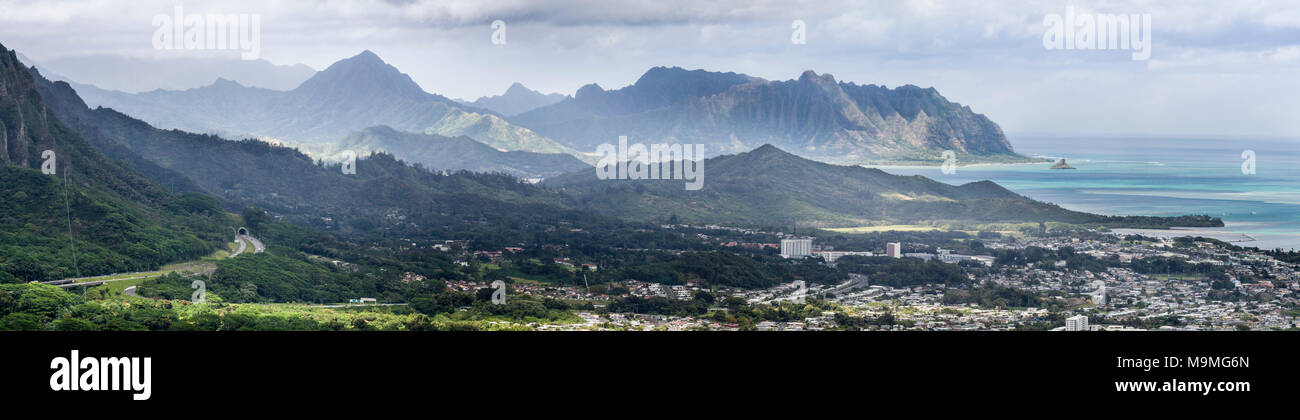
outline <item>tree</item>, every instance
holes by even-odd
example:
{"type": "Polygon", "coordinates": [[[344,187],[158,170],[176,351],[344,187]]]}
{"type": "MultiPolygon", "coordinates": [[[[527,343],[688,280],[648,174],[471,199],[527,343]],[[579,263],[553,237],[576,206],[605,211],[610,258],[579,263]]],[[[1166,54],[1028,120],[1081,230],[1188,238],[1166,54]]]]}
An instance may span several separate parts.
{"type": "Polygon", "coordinates": [[[64,318],[55,321],[53,324],[54,328],[59,331],[90,331],[98,329],[93,323],[85,320],[74,318],[64,318]]]}
{"type": "Polygon", "coordinates": [[[41,329],[41,319],[35,315],[24,313],[12,313],[0,319],[0,330],[11,331],[33,331],[41,329]]]}

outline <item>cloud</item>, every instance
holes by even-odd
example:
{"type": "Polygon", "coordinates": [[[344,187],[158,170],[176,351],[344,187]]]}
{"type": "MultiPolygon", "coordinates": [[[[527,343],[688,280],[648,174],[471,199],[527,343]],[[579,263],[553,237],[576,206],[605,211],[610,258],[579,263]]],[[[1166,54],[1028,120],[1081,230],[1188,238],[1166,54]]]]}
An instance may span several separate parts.
{"type": "MultiPolygon", "coordinates": [[[[1217,104],[1258,102],[1249,116],[1220,115],[1223,128],[1296,135],[1289,109],[1296,109],[1293,76],[1300,67],[1300,5],[1285,0],[1189,1],[1049,0],[1015,1],[948,0],[784,1],[601,0],[507,1],[474,0],[266,1],[236,0],[219,2],[180,2],[187,13],[257,13],[263,17],[262,57],[277,64],[305,63],[317,69],[368,48],[410,75],[427,90],[465,99],[497,93],[516,80],[533,88],[570,94],[587,82],[613,89],[633,82],[650,66],[667,65],[742,72],[769,79],[789,79],[808,69],[833,73],[838,79],[865,84],[936,86],[944,95],[988,114],[1009,131],[1055,127],[1065,130],[1140,132],[1185,130],[1190,126],[1177,115],[1208,116],[1217,104]],[[1042,47],[1043,17],[1050,13],[1064,13],[1068,5],[1083,13],[1151,14],[1155,44],[1150,62],[1134,62],[1124,51],[1047,51],[1042,47]],[[1031,109],[1046,95],[1085,95],[1125,90],[1177,100],[1120,102],[1100,96],[1086,102],[1105,105],[1109,110],[1089,111],[1090,118],[1109,118],[1107,124],[1071,119],[1057,108],[1031,109]],[[807,22],[807,45],[790,45],[791,21],[807,22]],[[492,20],[507,22],[508,44],[490,44],[492,20]],[[1196,88],[1242,98],[1232,100],[1196,95],[1196,88]],[[1065,88],[1046,81],[1079,80],[1085,88],[1065,88]],[[1191,89],[1171,82],[1195,83],[1191,89]],[[1274,95],[1246,97],[1264,91],[1274,95]]],[[[154,51],[149,41],[151,16],[172,11],[174,1],[52,1],[0,0],[0,41],[38,60],[71,55],[108,54],[171,59],[191,51],[154,51]]]]}

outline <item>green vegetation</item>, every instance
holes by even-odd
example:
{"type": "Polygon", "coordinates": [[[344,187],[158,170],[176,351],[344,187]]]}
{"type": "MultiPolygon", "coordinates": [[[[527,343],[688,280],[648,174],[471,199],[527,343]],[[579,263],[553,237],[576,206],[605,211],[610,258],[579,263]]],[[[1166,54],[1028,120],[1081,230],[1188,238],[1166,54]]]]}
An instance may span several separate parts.
{"type": "MultiPolygon", "coordinates": [[[[455,316],[439,315],[432,317],[403,306],[385,307],[326,308],[289,304],[242,304],[234,305],[222,303],[193,304],[182,300],[161,300],[137,299],[125,301],[100,301],[88,300],[54,286],[28,283],[24,284],[0,284],[0,330],[117,331],[234,331],[296,330],[305,331],[390,330],[430,331],[441,330],[483,330],[521,328],[519,324],[497,324],[488,319],[461,312],[455,316]]],[[[571,315],[548,312],[544,313],[549,318],[522,318],[545,322],[575,321],[571,315]]]]}
{"type": "Polygon", "coordinates": [[[908,287],[925,284],[963,285],[971,282],[968,276],[957,264],[948,264],[933,260],[927,261],[914,258],[904,258],[847,256],[839,259],[837,263],[838,268],[847,272],[868,275],[872,284],[886,285],[894,287],[908,287]]]}
{"type": "Polygon", "coordinates": [[[1043,300],[1035,294],[1018,289],[996,286],[990,287],[978,287],[967,289],[947,289],[944,294],[942,302],[946,305],[974,304],[985,307],[994,308],[1006,308],[1043,307],[1043,300]]]}
{"type": "Polygon", "coordinates": [[[153,182],[124,162],[104,156],[80,131],[59,121],[38,92],[38,82],[16,59],[14,53],[0,46],[0,138],[5,138],[5,150],[0,150],[0,282],[41,281],[71,277],[154,269],[166,263],[202,257],[226,242],[230,220],[214,198],[194,193],[177,194],[153,182]],[[52,163],[55,175],[46,175],[39,170],[48,160],[43,155],[46,150],[54,152],[52,163]]]}
{"type": "Polygon", "coordinates": [[[1036,306],[1044,300],[1023,290],[972,287],[968,274],[1019,263],[1055,270],[1102,269],[1124,265],[1142,273],[1195,275],[1212,281],[1224,300],[1239,298],[1220,267],[1152,257],[1127,263],[1080,254],[1069,248],[1008,250],[985,249],[984,241],[1015,241],[1023,235],[1090,235],[1078,229],[1089,224],[1137,226],[1213,224],[1218,220],[1197,215],[1178,218],[1114,218],[1074,212],[1024,198],[987,181],[954,186],[919,177],[898,177],[874,169],[826,165],[801,159],[772,147],[709,160],[705,191],[684,191],[680,181],[594,183],[590,173],[575,174],[540,187],[503,174],[431,171],[380,152],[357,162],[357,173],[349,174],[297,151],[254,140],[228,141],[215,136],[156,129],[111,109],[88,109],[67,85],[29,77],[1,58],[0,132],[23,147],[7,150],[0,185],[0,328],[28,330],[419,330],[529,328],[534,324],[578,323],[577,310],[704,317],[749,328],[761,321],[795,321],[835,311],[847,328],[898,325],[894,312],[854,318],[822,300],[761,305],[699,291],[690,300],[628,297],[610,283],[634,280],[668,285],[697,284],[705,289],[766,288],[798,279],[833,286],[861,273],[873,284],[903,287],[931,284],[950,285],[945,301],[991,306],[1036,306]],[[782,235],[678,225],[680,221],[779,226],[796,220],[824,225],[940,226],[959,230],[914,229],[852,233],[799,229],[836,249],[881,251],[887,242],[903,242],[908,252],[933,252],[938,248],[997,257],[994,268],[972,267],[910,258],[844,257],[834,265],[780,258],[772,248],[753,245],[777,242],[782,235]],[[466,294],[448,289],[448,282],[496,280],[517,288],[589,285],[617,296],[605,306],[512,293],[505,305],[491,304],[491,289],[466,294]],[[186,260],[203,269],[200,275],[159,270],[84,291],[21,282],[106,273],[154,270],[186,260]],[[267,252],[223,259],[233,226],[244,226],[268,245],[267,252]],[[32,152],[58,144],[65,177],[42,175],[32,152]],[[209,297],[204,304],[189,303],[193,280],[205,280],[209,297]],[[370,296],[385,305],[342,307],[335,304],[370,296]],[[140,298],[125,298],[120,292],[133,284],[140,298]]]}
{"type": "Polygon", "coordinates": [[[642,221],[679,219],[687,222],[781,226],[796,221],[820,226],[919,225],[1059,222],[1068,224],[1123,227],[1222,226],[1221,220],[1206,216],[1186,216],[1169,218],[1138,216],[1104,216],[1068,210],[1052,204],[1035,201],[1010,191],[992,182],[983,181],[954,186],[919,176],[896,176],[877,169],[857,166],[837,166],[801,158],[769,145],[748,152],[705,160],[705,186],[699,191],[685,190],[682,180],[601,180],[589,173],[579,172],[548,179],[542,184],[567,193],[587,209],[604,214],[616,214],[626,219],[642,221]]]}

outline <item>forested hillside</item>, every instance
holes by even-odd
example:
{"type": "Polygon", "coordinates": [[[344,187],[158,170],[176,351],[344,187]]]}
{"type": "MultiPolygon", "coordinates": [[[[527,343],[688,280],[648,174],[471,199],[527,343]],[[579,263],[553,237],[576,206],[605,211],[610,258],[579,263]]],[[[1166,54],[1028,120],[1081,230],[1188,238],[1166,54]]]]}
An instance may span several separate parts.
{"type": "Polygon", "coordinates": [[[702,165],[703,188],[697,191],[686,191],[683,180],[599,180],[591,170],[545,180],[543,185],[568,193],[588,209],[634,220],[677,220],[709,223],[789,226],[797,222],[809,225],[831,227],[859,226],[882,222],[907,223],[944,220],[977,223],[1015,222],[1055,222],[1152,227],[1222,225],[1218,219],[1202,216],[1186,216],[1177,218],[1104,216],[1070,210],[1024,197],[989,181],[983,181],[954,186],[920,176],[897,176],[872,168],[833,165],[801,158],[771,145],[765,145],[752,151],[708,159],[702,165]]]}
{"type": "Polygon", "coordinates": [[[75,130],[64,124],[40,96],[33,75],[17,61],[15,53],[0,46],[0,133],[0,164],[0,278],[0,282],[43,280],[155,268],[164,263],[201,256],[226,243],[231,221],[214,199],[193,193],[177,194],[151,181],[130,166],[103,155],[75,130]],[[42,166],[55,172],[51,174],[42,173],[42,166]]]}

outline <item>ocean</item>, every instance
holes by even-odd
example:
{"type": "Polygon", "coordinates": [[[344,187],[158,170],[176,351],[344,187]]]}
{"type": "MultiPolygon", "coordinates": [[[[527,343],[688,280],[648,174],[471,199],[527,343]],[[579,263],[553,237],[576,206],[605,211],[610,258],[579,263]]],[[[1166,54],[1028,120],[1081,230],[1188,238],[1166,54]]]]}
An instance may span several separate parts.
{"type": "MultiPolygon", "coordinates": [[[[1018,136],[1009,138],[1017,152],[1029,156],[1065,159],[1075,170],[1051,170],[1051,163],[958,166],[955,174],[943,174],[939,167],[875,166],[890,173],[902,175],[921,175],[952,184],[990,180],[1023,195],[1074,210],[1111,215],[1136,215],[1169,216],[1188,214],[1206,214],[1224,219],[1224,228],[1198,228],[1195,234],[1234,242],[1238,245],[1263,248],[1300,249],[1300,139],[1259,138],[1205,139],[1143,137],[1070,137],[1018,136]],[[1243,173],[1243,152],[1254,151],[1254,174],[1243,173]]],[[[1177,235],[1185,233],[1147,231],[1143,234],[1177,235]]]]}

